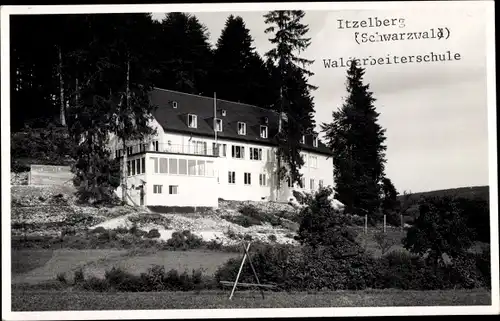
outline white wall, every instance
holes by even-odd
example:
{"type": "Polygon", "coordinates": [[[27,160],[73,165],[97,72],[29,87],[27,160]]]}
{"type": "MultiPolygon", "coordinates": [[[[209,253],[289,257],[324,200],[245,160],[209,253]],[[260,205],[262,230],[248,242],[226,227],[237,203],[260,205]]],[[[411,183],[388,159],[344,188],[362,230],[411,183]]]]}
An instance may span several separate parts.
{"type": "MultiPolygon", "coordinates": [[[[226,144],[226,157],[222,156],[218,158],[218,181],[217,185],[218,197],[229,200],[250,200],[254,201],[269,200],[287,201],[292,194],[291,188],[288,188],[287,182],[282,182],[279,194],[277,196],[277,185],[273,178],[276,168],[276,163],[273,156],[276,148],[263,145],[232,141],[225,139],[218,139],[217,144],[226,144]],[[232,146],[244,146],[244,159],[232,158],[232,146]],[[250,148],[257,148],[262,149],[262,160],[254,160],[250,159],[250,148]],[[244,185],[244,173],[250,173],[251,181],[251,185],[244,185]],[[265,186],[260,186],[259,178],[259,174],[265,174],[267,182],[265,186]],[[228,178],[228,172],[235,172],[235,184],[229,183],[228,178]]],[[[305,163],[300,172],[304,175],[305,181],[304,191],[311,192],[310,187],[310,179],[314,179],[316,191],[319,187],[319,180],[323,180],[324,186],[333,186],[333,167],[331,159],[327,159],[327,156],[321,154],[303,151],[303,155],[305,163]],[[310,161],[310,157],[316,157],[317,159],[315,167],[310,161]]],[[[162,141],[167,144],[170,142],[171,146],[180,146],[186,151],[192,151],[194,142],[206,142],[209,154],[212,152],[213,144],[216,138],[206,138],[174,133],[165,133],[162,141]]]]}
{"type": "MultiPolygon", "coordinates": [[[[183,206],[217,206],[217,199],[221,198],[229,200],[250,200],[254,201],[269,200],[287,201],[292,195],[292,188],[289,188],[286,181],[282,182],[280,190],[277,194],[277,185],[273,178],[276,168],[276,163],[273,156],[275,148],[263,145],[232,141],[225,139],[217,139],[218,144],[226,144],[226,155],[216,158],[199,155],[183,156],[183,158],[198,159],[209,159],[215,161],[215,177],[203,177],[181,176],[162,174],[153,174],[153,164],[150,159],[155,153],[147,153],[146,187],[146,205],[183,206]],[[232,146],[244,146],[244,159],[232,158],[232,146]],[[262,160],[250,160],[250,148],[262,148],[262,160]],[[168,185],[179,185],[179,195],[168,195],[168,185]],[[163,185],[163,194],[158,195],[153,193],[154,184],[163,185]],[[259,186],[259,174],[266,174],[266,186],[259,186]],[[229,183],[228,175],[230,171],[235,173],[236,184],[229,183]],[[250,173],[251,185],[244,185],[244,173],[250,173]]],[[[156,137],[147,138],[149,141],[158,140],[161,151],[166,150],[173,152],[189,154],[195,152],[195,142],[206,142],[207,152],[212,156],[214,138],[191,136],[187,134],[171,133],[165,133],[160,125],[154,120],[151,124],[157,131],[156,137]]],[[[305,186],[301,190],[311,193],[310,180],[314,179],[314,190],[319,189],[319,181],[323,180],[323,186],[333,186],[333,165],[331,160],[324,155],[307,151],[302,151],[305,163],[301,170],[305,180],[305,186]],[[311,157],[317,157],[317,165],[312,164],[311,157]]],[[[110,146],[114,156],[114,150],[122,145],[115,137],[111,137],[110,146]]],[[[130,144],[137,144],[140,142],[130,142],[130,144]]],[[[166,154],[160,154],[167,157],[166,154]]]]}
{"type": "Polygon", "coordinates": [[[214,162],[213,168],[217,167],[217,158],[213,157],[193,156],[158,153],[146,153],[146,189],[146,205],[151,206],[206,207],[218,207],[218,199],[217,180],[212,171],[204,176],[195,176],[161,173],[155,173],[153,158],[171,158],[191,160],[202,160],[214,162]],[[154,193],[154,185],[162,185],[162,194],[154,193]],[[176,186],[178,194],[169,194],[169,185],[176,186]]]}

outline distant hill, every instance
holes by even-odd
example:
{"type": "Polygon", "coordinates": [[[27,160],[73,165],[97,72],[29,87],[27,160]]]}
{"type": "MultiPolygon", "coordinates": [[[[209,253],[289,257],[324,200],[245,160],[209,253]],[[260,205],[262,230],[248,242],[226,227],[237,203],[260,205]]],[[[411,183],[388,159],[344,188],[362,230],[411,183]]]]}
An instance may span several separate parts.
{"type": "MultiPolygon", "coordinates": [[[[448,196],[461,197],[469,199],[479,198],[485,200],[489,202],[489,186],[475,186],[473,187],[465,187],[449,189],[430,191],[426,192],[412,193],[410,199],[411,202],[418,202],[419,199],[423,197],[437,197],[448,196]]],[[[399,194],[398,200],[403,200],[404,196],[399,194]]]]}
{"type": "MultiPolygon", "coordinates": [[[[414,218],[418,216],[419,210],[419,202],[421,198],[428,197],[439,197],[448,196],[460,198],[473,199],[479,199],[484,200],[489,203],[489,186],[476,186],[472,187],[465,187],[448,189],[431,191],[426,192],[412,193],[409,198],[406,204],[401,206],[406,207],[407,205],[407,210],[404,212],[405,222],[410,224],[413,222],[414,218]]],[[[398,200],[403,204],[404,204],[404,195],[399,195],[398,200]]]]}

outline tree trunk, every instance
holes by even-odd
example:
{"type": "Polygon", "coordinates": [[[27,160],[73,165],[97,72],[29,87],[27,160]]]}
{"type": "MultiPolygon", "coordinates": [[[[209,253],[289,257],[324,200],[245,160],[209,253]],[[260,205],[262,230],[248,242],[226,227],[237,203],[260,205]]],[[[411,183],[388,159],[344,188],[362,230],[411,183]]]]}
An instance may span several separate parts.
{"type": "Polygon", "coordinates": [[[126,139],[122,137],[123,151],[122,171],[122,202],[126,204],[127,192],[127,178],[128,174],[127,167],[127,156],[126,139]]]}
{"type": "Polygon", "coordinates": [[[58,65],[58,69],[57,67],[58,72],[60,91],[60,122],[62,126],[66,127],[65,107],[64,90],[64,84],[62,72],[62,51],[60,45],[58,48],[58,54],[59,58],[58,65]]]}
{"type": "MultiPolygon", "coordinates": [[[[124,135],[122,138],[123,147],[123,151],[124,155],[123,154],[122,171],[122,200],[125,204],[126,202],[127,190],[127,158],[126,139],[124,135]]],[[[130,74],[130,60],[127,60],[127,64],[126,85],[126,110],[130,109],[129,108],[129,104],[130,96],[129,92],[130,74]]]]}

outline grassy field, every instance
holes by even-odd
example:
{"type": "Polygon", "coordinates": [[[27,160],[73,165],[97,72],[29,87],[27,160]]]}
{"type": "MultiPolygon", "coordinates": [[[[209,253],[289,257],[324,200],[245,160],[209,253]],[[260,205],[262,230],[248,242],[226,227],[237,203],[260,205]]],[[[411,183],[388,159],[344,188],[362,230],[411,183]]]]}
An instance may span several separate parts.
{"type": "Polygon", "coordinates": [[[159,309],[191,309],[224,308],[285,308],[308,307],[366,307],[389,306],[448,306],[471,305],[491,305],[491,293],[486,290],[478,290],[430,291],[375,290],[357,291],[347,291],[312,293],[267,293],[265,299],[261,297],[259,292],[236,292],[235,296],[232,301],[228,300],[229,291],[177,292],[121,293],[108,293],[52,291],[12,291],[12,311],[53,311],[76,310],[136,310],[159,309]]]}
{"type": "Polygon", "coordinates": [[[70,277],[74,270],[82,267],[85,274],[103,277],[106,270],[119,266],[133,273],[145,272],[154,264],[165,266],[165,270],[175,269],[181,272],[186,269],[190,270],[199,268],[203,269],[205,274],[213,274],[217,268],[230,258],[240,255],[236,253],[192,251],[163,251],[140,253],[133,253],[123,250],[78,250],[63,249],[59,250],[12,250],[12,283],[27,283],[32,284],[55,279],[58,273],[67,273],[70,277]]]}

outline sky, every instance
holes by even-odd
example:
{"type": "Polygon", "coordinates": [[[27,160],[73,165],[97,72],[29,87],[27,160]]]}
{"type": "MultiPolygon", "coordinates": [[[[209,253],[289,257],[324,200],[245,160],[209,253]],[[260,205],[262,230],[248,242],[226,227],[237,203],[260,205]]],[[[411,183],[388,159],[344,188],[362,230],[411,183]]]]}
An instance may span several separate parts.
{"type": "MultiPolygon", "coordinates": [[[[430,62],[367,66],[364,79],[376,99],[375,106],[380,115],[379,122],[386,130],[386,174],[393,182],[399,192],[408,191],[415,192],[469,186],[488,185],[488,136],[486,78],[486,38],[485,9],[456,3],[452,6],[423,6],[409,10],[369,10],[307,11],[303,22],[309,26],[310,47],[300,56],[316,61],[309,67],[315,74],[310,79],[310,83],[319,87],[313,93],[317,124],[332,121],[332,112],[342,105],[345,94],[346,68],[325,68],[323,59],[337,60],[342,56],[346,61],[350,57],[385,57],[389,55],[424,55],[430,52],[443,53],[449,50],[452,55],[459,52],[460,60],[441,62],[430,62]],[[422,39],[359,44],[355,41],[354,32],[384,33],[428,31],[432,28],[449,28],[449,39],[422,39]],[[339,20],[365,20],[371,17],[404,19],[404,27],[395,26],[375,28],[339,29],[339,20]]],[[[262,55],[272,47],[265,32],[263,12],[192,12],[207,28],[210,35],[210,41],[214,46],[229,14],[242,17],[254,40],[254,47],[262,55]]],[[[164,13],[154,13],[153,18],[162,20],[164,13]]]]}

